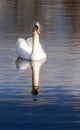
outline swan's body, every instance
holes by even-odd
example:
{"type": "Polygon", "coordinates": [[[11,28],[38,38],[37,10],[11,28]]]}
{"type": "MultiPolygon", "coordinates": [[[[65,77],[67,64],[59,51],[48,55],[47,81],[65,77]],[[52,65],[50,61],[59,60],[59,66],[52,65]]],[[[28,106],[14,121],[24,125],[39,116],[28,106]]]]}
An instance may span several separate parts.
{"type": "Polygon", "coordinates": [[[38,22],[36,22],[34,26],[33,35],[33,37],[31,38],[27,38],[29,39],[25,40],[22,38],[18,38],[17,42],[16,43],[16,47],[18,56],[20,56],[22,58],[29,60],[38,60],[45,59],[46,58],[46,54],[43,49],[39,41],[40,26],[38,22]]]}

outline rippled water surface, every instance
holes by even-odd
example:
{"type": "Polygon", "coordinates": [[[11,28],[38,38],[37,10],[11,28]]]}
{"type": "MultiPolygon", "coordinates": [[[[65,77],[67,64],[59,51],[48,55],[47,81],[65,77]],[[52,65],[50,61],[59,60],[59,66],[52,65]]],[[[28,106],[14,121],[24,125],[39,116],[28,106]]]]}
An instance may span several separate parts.
{"type": "Polygon", "coordinates": [[[80,130],[80,1],[78,0],[18,0],[0,0],[0,130],[33,130],[31,129],[40,130],[53,130],[51,129],[58,130],[80,130]],[[40,40],[43,47],[47,54],[47,60],[39,62],[31,62],[18,58],[16,52],[16,41],[18,37],[22,37],[26,39],[32,35],[32,30],[33,24],[37,19],[41,24],[41,31],[40,40]],[[38,92],[34,92],[35,88],[33,84],[34,74],[37,75],[37,80],[39,77],[38,86],[39,84],[38,92]]]}

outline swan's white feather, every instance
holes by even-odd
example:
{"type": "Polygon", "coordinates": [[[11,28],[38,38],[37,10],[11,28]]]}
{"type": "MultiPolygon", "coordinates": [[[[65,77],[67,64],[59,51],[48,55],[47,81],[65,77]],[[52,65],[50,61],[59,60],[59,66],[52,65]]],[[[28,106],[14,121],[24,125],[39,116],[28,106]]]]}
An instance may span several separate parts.
{"type": "Polygon", "coordinates": [[[40,60],[46,58],[46,55],[40,43],[38,44],[38,48],[36,48],[36,51],[33,55],[32,52],[32,37],[28,38],[27,40],[25,40],[22,38],[18,38],[16,43],[16,47],[18,56],[20,56],[22,58],[29,60],[40,60]],[[31,56],[31,54],[32,54],[32,55],[31,56]]]}
{"type": "Polygon", "coordinates": [[[31,49],[32,47],[32,37],[31,37],[27,39],[26,42],[31,49]]]}
{"type": "Polygon", "coordinates": [[[31,43],[32,45],[31,38],[26,40],[25,40],[22,38],[18,38],[16,44],[16,48],[18,56],[19,56],[25,59],[30,59],[31,54],[32,50],[32,46],[31,43]]]}

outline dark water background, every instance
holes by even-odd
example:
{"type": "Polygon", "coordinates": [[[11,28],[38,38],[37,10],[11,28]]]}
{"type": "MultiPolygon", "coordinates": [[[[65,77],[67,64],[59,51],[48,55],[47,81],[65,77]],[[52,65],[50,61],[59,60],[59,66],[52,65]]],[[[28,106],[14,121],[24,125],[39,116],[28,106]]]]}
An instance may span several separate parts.
{"type": "Polygon", "coordinates": [[[80,130],[80,1],[78,0],[0,0],[0,130],[33,130],[31,129],[40,130],[80,130]],[[17,70],[16,65],[17,54],[16,53],[16,41],[18,37],[22,37],[26,39],[32,35],[32,30],[33,24],[37,19],[41,24],[41,31],[40,40],[48,56],[46,62],[41,68],[40,72],[39,89],[39,95],[32,95],[32,74],[31,67],[23,71],[17,70]]]}

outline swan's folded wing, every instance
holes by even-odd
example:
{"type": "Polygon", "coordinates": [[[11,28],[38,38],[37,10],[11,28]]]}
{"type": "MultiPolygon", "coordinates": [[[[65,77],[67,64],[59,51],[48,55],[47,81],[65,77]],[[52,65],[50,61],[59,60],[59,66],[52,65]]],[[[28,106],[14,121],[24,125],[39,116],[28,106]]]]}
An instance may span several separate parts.
{"type": "Polygon", "coordinates": [[[27,41],[22,38],[18,38],[18,39],[16,43],[17,54],[21,57],[24,58],[29,59],[30,55],[31,55],[32,49],[26,42],[27,41]]]}
{"type": "Polygon", "coordinates": [[[28,38],[26,41],[26,43],[31,49],[32,52],[32,37],[28,38]]]}

